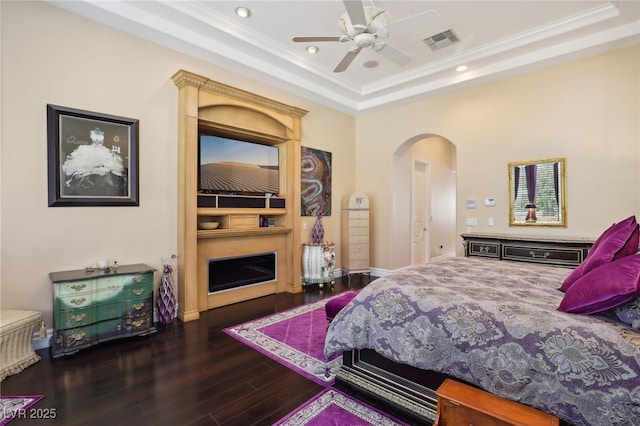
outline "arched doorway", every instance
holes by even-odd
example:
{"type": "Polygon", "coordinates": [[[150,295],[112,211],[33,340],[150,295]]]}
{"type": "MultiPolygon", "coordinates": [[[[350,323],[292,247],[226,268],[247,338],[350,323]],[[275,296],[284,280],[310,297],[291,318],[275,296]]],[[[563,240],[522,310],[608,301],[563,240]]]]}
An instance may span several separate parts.
{"type": "Polygon", "coordinates": [[[392,211],[393,223],[393,237],[392,264],[394,269],[426,262],[435,257],[455,254],[456,246],[456,146],[445,138],[438,135],[422,134],[408,140],[399,147],[394,154],[393,165],[393,207],[392,211]]]}

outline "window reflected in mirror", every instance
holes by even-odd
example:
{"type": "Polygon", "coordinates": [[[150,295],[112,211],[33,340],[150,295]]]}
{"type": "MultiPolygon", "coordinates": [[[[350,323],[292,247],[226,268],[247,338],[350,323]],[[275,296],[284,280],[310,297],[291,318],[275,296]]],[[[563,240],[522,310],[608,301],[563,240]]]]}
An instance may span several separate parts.
{"type": "Polygon", "coordinates": [[[546,226],[566,226],[566,209],[565,205],[566,195],[565,177],[566,167],[564,158],[549,159],[509,163],[510,211],[510,226],[522,225],[527,226],[531,225],[546,226]]]}

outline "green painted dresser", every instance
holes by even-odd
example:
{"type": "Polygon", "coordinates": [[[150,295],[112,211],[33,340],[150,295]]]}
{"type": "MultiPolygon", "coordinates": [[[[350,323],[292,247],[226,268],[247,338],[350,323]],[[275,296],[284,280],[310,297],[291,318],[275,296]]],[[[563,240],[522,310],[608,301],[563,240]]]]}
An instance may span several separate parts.
{"type": "Polygon", "coordinates": [[[121,265],[116,269],[88,271],[84,270],[53,272],[49,274],[53,285],[53,303],[54,331],[51,341],[51,353],[54,358],[75,353],[82,349],[105,341],[133,336],[145,335],[155,332],[153,317],[154,269],[144,264],[121,265]]]}

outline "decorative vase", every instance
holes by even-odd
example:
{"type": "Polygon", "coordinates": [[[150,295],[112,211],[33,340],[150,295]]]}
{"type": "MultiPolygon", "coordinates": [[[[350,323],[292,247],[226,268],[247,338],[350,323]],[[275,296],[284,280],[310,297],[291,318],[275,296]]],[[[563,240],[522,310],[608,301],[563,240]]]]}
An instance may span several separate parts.
{"type": "Polygon", "coordinates": [[[176,300],[173,285],[173,274],[172,276],[173,268],[167,263],[163,263],[163,274],[161,278],[161,282],[158,293],[157,300],[158,314],[160,322],[164,324],[168,324],[172,322],[175,315],[176,305],[176,300]]]}
{"type": "Polygon", "coordinates": [[[324,230],[321,218],[321,215],[318,215],[312,229],[312,242],[315,244],[321,244],[324,238],[324,230]]]}

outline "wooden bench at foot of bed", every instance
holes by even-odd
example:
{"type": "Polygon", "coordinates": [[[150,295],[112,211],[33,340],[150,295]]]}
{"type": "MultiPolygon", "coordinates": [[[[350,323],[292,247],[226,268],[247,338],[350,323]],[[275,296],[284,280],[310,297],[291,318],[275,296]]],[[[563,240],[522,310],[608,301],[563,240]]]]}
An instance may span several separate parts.
{"type": "Polygon", "coordinates": [[[522,404],[504,399],[487,392],[447,378],[437,390],[437,412],[434,426],[477,425],[504,426],[559,426],[558,418],[522,404]]]}

